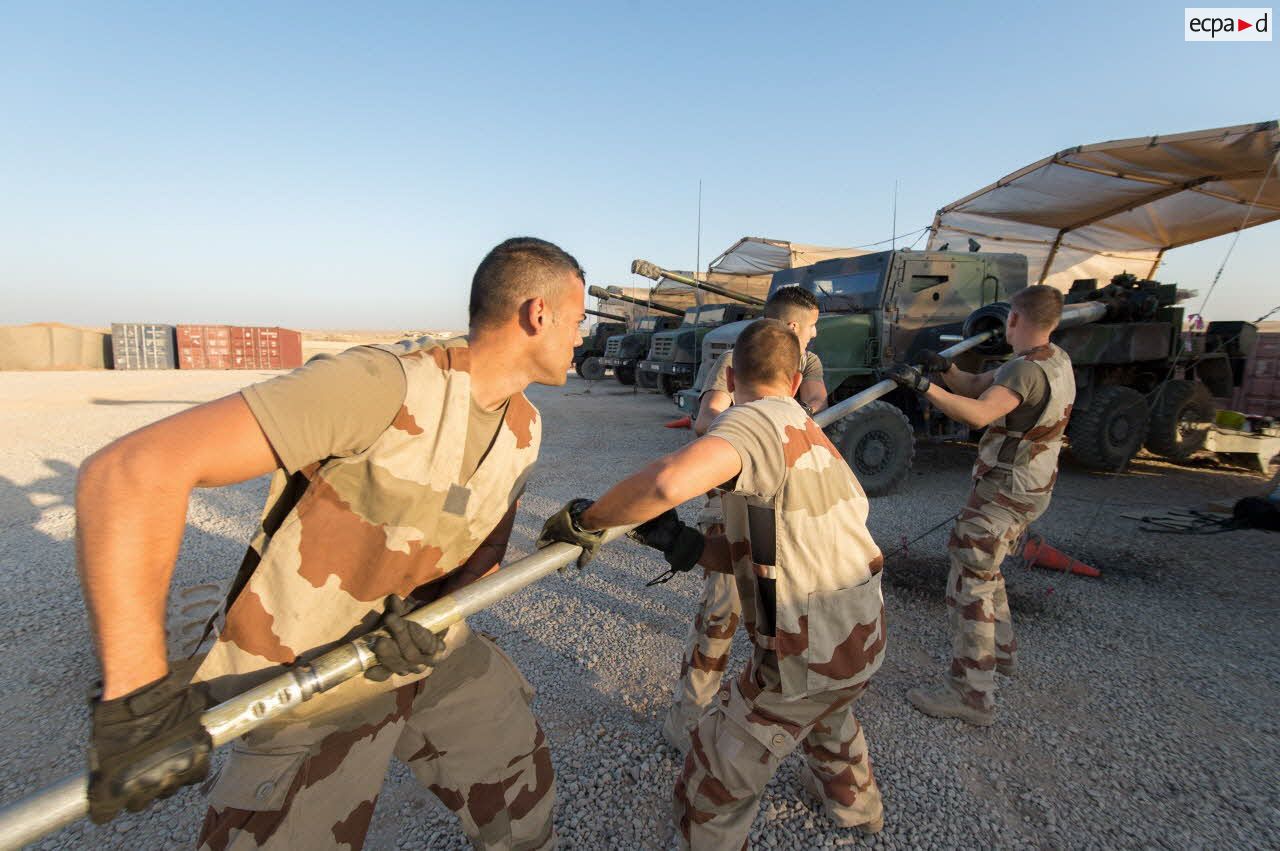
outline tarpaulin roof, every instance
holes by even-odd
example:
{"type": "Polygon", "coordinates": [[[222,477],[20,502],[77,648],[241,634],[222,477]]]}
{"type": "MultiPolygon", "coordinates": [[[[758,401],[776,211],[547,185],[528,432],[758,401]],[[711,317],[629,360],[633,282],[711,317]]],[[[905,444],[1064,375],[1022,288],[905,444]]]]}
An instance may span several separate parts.
{"type": "Polygon", "coordinates": [[[1275,173],[1280,152],[1280,125],[1274,121],[1170,135],[1137,138],[1075,147],[1047,157],[937,211],[928,248],[935,250],[948,243],[960,251],[970,237],[977,239],[984,251],[1015,252],[1028,256],[1030,278],[1066,290],[1077,278],[1096,278],[1104,282],[1123,270],[1151,278],[1166,250],[1280,219],[1280,174],[1275,173]]]}
{"type": "MultiPolygon", "coordinates": [[[[730,290],[762,299],[767,295],[773,274],[778,271],[809,265],[831,258],[859,256],[870,252],[863,249],[820,246],[758,237],[743,237],[710,262],[706,271],[690,277],[722,286],[730,290]]],[[[664,277],[659,282],[655,294],[692,289],[687,286],[664,277]]],[[[699,303],[721,303],[729,300],[719,295],[698,290],[699,303]]]]}

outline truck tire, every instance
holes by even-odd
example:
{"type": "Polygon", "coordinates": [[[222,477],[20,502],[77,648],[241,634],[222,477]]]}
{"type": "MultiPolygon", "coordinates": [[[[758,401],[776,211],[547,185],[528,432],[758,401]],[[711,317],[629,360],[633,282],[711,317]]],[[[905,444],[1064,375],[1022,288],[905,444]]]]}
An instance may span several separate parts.
{"type": "Polygon", "coordinates": [[[827,434],[852,469],[868,496],[882,496],[896,489],[909,472],[914,452],[914,435],[908,419],[896,406],[884,401],[874,401],[828,427],[827,434]]]}
{"type": "Polygon", "coordinates": [[[615,378],[621,385],[630,386],[634,384],[636,380],[636,372],[634,367],[625,367],[619,366],[614,369],[615,378]]]}
{"type": "Polygon", "coordinates": [[[584,359],[577,367],[578,374],[584,379],[593,381],[602,379],[605,375],[605,369],[598,356],[591,356],[584,359]]]}
{"type": "Polygon", "coordinates": [[[1205,434],[1204,430],[1183,428],[1186,424],[1212,422],[1216,412],[1207,387],[1197,380],[1170,380],[1157,388],[1146,435],[1146,447],[1155,454],[1175,460],[1184,460],[1204,445],[1205,434]]]}
{"type": "Polygon", "coordinates": [[[655,373],[644,370],[635,369],[634,372],[635,383],[641,388],[651,390],[657,389],[659,376],[655,373]]]}
{"type": "Polygon", "coordinates": [[[1116,472],[1122,470],[1137,452],[1146,434],[1149,411],[1145,396],[1135,389],[1119,385],[1109,385],[1097,389],[1088,409],[1073,414],[1067,430],[1073,458],[1088,469],[1116,472]]]}

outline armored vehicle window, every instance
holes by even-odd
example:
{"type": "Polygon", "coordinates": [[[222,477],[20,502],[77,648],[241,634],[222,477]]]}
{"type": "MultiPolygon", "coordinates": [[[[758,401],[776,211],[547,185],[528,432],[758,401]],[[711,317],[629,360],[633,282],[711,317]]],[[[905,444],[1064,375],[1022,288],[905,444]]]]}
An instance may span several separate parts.
{"type": "Polygon", "coordinates": [[[683,317],[683,325],[696,325],[698,322],[699,312],[699,308],[691,308],[686,310],[683,317]]]}
{"type": "Polygon", "coordinates": [[[657,317],[647,317],[642,319],[637,326],[637,331],[653,331],[656,327],[657,321],[657,317]]]}
{"type": "Polygon", "coordinates": [[[945,284],[948,280],[948,276],[944,275],[911,275],[909,287],[912,293],[917,293],[933,287],[945,284]]]}
{"type": "Polygon", "coordinates": [[[698,320],[700,324],[704,324],[719,323],[724,321],[726,311],[725,307],[706,308],[704,307],[698,315],[698,320]]]}

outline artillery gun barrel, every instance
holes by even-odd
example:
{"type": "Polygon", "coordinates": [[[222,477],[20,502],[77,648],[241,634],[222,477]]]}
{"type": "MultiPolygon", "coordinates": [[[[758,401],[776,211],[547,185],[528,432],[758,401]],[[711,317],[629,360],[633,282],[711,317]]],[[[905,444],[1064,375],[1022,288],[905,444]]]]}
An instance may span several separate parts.
{"type": "Polygon", "coordinates": [[[591,315],[605,319],[623,322],[627,322],[627,317],[617,314],[613,314],[589,309],[585,309],[584,312],[589,315],[591,315]]]}
{"type": "Polygon", "coordinates": [[[650,302],[624,295],[612,293],[596,285],[591,285],[588,290],[589,294],[599,299],[614,299],[635,304],[639,306],[679,316],[683,316],[684,311],[658,302],[650,302]]]}
{"type": "Polygon", "coordinates": [[[632,262],[631,272],[656,280],[666,277],[671,280],[727,298],[754,306],[763,306],[765,301],[755,297],[703,281],[699,281],[692,277],[664,269],[646,260],[637,259],[632,262]]]}
{"type": "MultiPolygon", "coordinates": [[[[813,419],[819,426],[824,428],[885,395],[897,388],[896,382],[886,379],[818,413],[813,419]]],[[[1065,306],[1058,328],[1074,327],[1098,321],[1106,317],[1108,308],[1098,301],[1065,306]]],[[[1003,331],[993,328],[968,337],[940,352],[943,357],[953,358],[1001,335],[1003,331]]]]}
{"type": "MultiPolygon", "coordinates": [[[[200,720],[217,748],[267,722],[282,716],[320,692],[328,691],[357,676],[377,663],[371,644],[386,633],[375,630],[206,711],[200,720]]],[[[407,617],[438,634],[453,624],[513,594],[536,581],[572,563],[582,551],[579,547],[558,543],[542,549],[498,571],[414,611],[407,617]]],[[[88,814],[88,777],[83,772],[55,784],[38,793],[0,809],[0,851],[18,849],[88,814]]],[[[613,542],[635,526],[627,526],[606,530],[604,542],[613,542]]]]}

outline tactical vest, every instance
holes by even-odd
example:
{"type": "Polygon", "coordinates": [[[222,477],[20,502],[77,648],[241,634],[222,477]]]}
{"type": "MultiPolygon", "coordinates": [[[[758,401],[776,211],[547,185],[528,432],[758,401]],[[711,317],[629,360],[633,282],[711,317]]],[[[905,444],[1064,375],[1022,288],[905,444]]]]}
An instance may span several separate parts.
{"type": "Polygon", "coordinates": [[[780,488],[772,499],[739,490],[726,491],[722,499],[727,536],[746,627],[756,647],[776,654],[784,695],[799,696],[849,687],[868,680],[883,662],[885,642],[881,577],[883,558],[866,527],[868,504],[864,491],[839,451],[792,398],[770,397],[730,409],[757,411],[751,422],[769,430],[782,446],[787,468],[780,488]]]}
{"type": "Polygon", "coordinates": [[[1020,358],[1041,367],[1047,379],[1048,398],[1039,418],[1032,428],[1024,432],[1009,430],[1006,417],[1002,417],[987,428],[979,443],[978,454],[972,473],[974,480],[989,477],[1002,483],[1002,490],[1010,490],[1013,496],[1049,495],[1056,481],[1059,453],[1076,394],[1075,382],[1070,357],[1061,349],[1051,343],[1024,353],[1020,358]]]}
{"type": "MultiPolygon", "coordinates": [[[[215,684],[215,694],[229,696],[280,672],[283,666],[311,658],[377,626],[388,594],[403,596],[458,569],[512,508],[536,462],[542,429],[537,411],[522,393],[512,396],[492,446],[469,481],[459,481],[471,404],[468,346],[423,339],[380,347],[398,356],[406,377],[405,402],[389,427],[363,453],[330,459],[293,475],[302,491],[285,517],[256,540],[226,607],[217,639],[195,678],[215,684]]],[[[313,713],[342,699],[355,700],[414,681],[424,674],[392,677],[382,684],[359,677],[308,703],[313,713]]],[[[273,494],[287,489],[277,481],[273,494]]]]}

